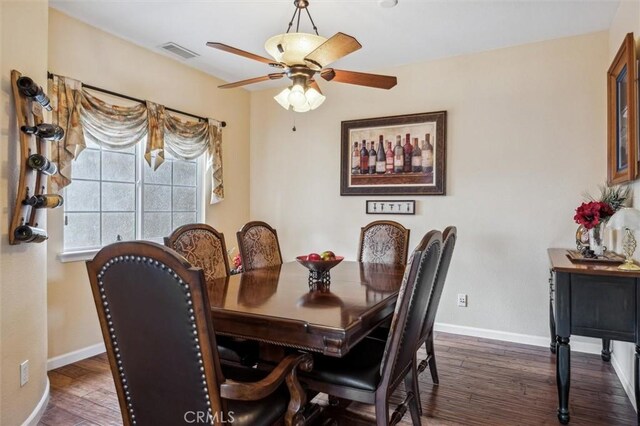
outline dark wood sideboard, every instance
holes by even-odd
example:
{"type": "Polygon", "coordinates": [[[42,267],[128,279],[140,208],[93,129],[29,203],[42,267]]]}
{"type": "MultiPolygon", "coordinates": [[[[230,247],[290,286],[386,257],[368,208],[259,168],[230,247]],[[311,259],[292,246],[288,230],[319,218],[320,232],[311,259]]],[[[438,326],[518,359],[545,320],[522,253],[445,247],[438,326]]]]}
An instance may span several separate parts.
{"type": "Polygon", "coordinates": [[[563,425],[569,423],[570,353],[570,338],[572,334],[603,339],[602,359],[609,362],[611,351],[611,340],[633,342],[635,346],[635,363],[634,378],[636,407],[640,401],[639,381],[640,341],[639,331],[640,317],[640,273],[617,270],[617,265],[597,263],[575,263],[568,259],[566,249],[552,248],[548,250],[551,266],[550,289],[550,311],[551,351],[556,353],[556,374],[559,404],[558,411],[558,418],[563,425]]]}

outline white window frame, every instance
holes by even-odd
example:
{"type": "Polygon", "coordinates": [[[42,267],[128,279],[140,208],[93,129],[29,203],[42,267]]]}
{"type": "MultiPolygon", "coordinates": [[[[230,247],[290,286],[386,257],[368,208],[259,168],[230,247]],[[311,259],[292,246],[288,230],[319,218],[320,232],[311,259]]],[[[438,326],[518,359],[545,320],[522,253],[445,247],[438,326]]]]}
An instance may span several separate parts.
{"type": "MultiPolygon", "coordinates": [[[[135,145],[136,167],[136,192],[135,215],[136,221],[135,240],[145,240],[142,238],[143,218],[144,174],[145,159],[144,159],[146,139],[135,145]]],[[[206,193],[205,170],[206,166],[205,161],[206,153],[199,156],[196,160],[196,220],[201,223],[205,223],[205,199],[206,193]]],[[[63,252],[59,253],[57,257],[60,262],[64,263],[91,260],[103,247],[83,250],[64,250],[64,238],[65,226],[64,221],[67,214],[63,213],[62,224],[63,229],[62,238],[63,252]]]]}

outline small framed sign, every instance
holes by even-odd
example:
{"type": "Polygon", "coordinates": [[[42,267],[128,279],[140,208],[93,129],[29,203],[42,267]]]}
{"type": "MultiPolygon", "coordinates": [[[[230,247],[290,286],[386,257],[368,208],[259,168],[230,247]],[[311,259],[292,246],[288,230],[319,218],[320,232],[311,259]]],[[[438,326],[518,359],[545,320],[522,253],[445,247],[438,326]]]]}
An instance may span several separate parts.
{"type": "Polygon", "coordinates": [[[408,215],[415,215],[415,200],[366,200],[366,214],[385,214],[408,215]]]}

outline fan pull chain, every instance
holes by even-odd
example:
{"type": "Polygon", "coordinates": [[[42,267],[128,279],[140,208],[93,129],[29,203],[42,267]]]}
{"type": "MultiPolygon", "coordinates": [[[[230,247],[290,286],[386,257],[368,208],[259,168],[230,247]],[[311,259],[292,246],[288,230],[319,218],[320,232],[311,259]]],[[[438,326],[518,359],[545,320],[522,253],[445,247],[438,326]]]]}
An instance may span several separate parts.
{"type": "Polygon", "coordinates": [[[296,123],[295,125],[296,121],[295,117],[294,115],[293,123],[292,132],[296,132],[297,128],[296,130],[296,123]]]}

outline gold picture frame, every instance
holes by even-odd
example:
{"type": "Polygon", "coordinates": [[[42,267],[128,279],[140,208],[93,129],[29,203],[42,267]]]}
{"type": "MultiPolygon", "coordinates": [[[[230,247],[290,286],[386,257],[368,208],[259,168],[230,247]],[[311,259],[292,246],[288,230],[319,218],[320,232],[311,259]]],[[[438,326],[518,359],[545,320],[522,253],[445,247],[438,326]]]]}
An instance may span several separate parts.
{"type": "Polygon", "coordinates": [[[637,179],[639,170],[638,163],[637,120],[638,96],[638,81],[635,40],[633,33],[628,32],[607,73],[607,131],[608,136],[607,149],[608,184],[613,185],[626,183],[637,179]]]}

